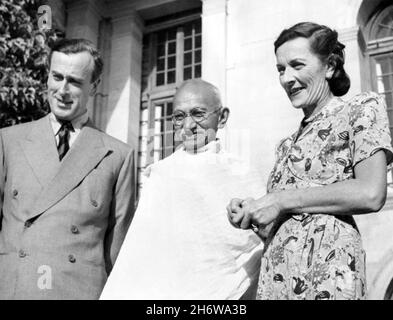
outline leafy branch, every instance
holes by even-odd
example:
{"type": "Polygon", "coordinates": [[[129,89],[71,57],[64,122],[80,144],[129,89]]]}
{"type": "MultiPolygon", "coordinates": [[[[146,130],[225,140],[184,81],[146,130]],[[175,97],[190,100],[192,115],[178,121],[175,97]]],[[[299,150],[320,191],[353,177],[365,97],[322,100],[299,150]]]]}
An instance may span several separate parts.
{"type": "Polygon", "coordinates": [[[49,110],[46,100],[46,87],[49,51],[51,44],[62,34],[53,29],[39,30],[37,12],[40,5],[44,4],[44,0],[2,0],[0,4],[0,128],[37,119],[46,114],[49,110]]]}

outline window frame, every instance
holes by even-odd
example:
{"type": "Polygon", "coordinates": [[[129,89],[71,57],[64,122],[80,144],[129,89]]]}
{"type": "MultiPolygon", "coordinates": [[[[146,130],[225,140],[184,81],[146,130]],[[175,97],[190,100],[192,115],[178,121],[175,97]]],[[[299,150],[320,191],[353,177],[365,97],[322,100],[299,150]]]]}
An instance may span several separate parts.
{"type": "MultiPolygon", "coordinates": [[[[142,182],[139,177],[142,176],[145,170],[150,164],[154,163],[154,138],[155,114],[155,109],[157,105],[168,102],[172,102],[173,97],[177,89],[183,81],[184,73],[184,30],[183,26],[188,23],[192,23],[198,21],[201,25],[201,42],[203,35],[201,13],[194,13],[186,16],[157,24],[146,26],[144,36],[147,40],[145,44],[146,48],[143,48],[142,55],[145,55],[146,59],[145,64],[141,67],[147,69],[142,71],[141,113],[141,118],[143,109],[148,109],[148,133],[147,137],[142,135],[142,128],[141,123],[146,122],[139,118],[140,128],[139,134],[138,157],[137,170],[138,174],[138,191],[142,186],[142,182]],[[156,86],[156,81],[157,67],[156,63],[157,59],[157,51],[158,33],[168,29],[177,27],[176,36],[176,78],[174,83],[167,84],[156,86]],[[146,151],[142,151],[142,143],[147,143],[146,151]],[[146,152],[146,158],[142,160],[143,152],[146,152]],[[143,162],[146,165],[142,166],[143,162]]],[[[202,66],[202,60],[198,63],[194,62],[194,53],[192,55],[192,76],[194,76],[194,70],[196,64],[202,66]]],[[[195,50],[194,40],[191,48],[193,53],[195,50]]],[[[201,43],[201,48],[196,50],[201,50],[201,57],[203,48],[201,43]]],[[[177,147],[176,140],[173,147],[177,147]]]]}
{"type": "MultiPolygon", "coordinates": [[[[366,41],[365,55],[368,61],[369,68],[368,69],[370,72],[370,80],[371,90],[379,93],[377,72],[376,68],[377,58],[392,54],[393,56],[393,36],[390,36],[381,38],[377,38],[377,25],[391,12],[393,12],[393,5],[389,5],[374,13],[372,17],[368,22],[364,31],[367,36],[366,41]]],[[[388,185],[393,187],[393,170],[389,170],[390,172],[388,175],[388,185]]],[[[393,143],[393,119],[388,118],[389,120],[389,126],[393,143]]],[[[393,110],[393,105],[387,105],[387,110],[393,110]]],[[[393,90],[393,82],[392,87],[388,89],[393,90]]]]}
{"type": "MultiPolygon", "coordinates": [[[[156,76],[156,67],[155,63],[156,59],[156,50],[154,50],[157,39],[156,33],[166,29],[178,26],[198,20],[198,19],[202,21],[202,13],[195,13],[186,16],[168,21],[146,26],[145,30],[144,37],[151,35],[149,40],[149,59],[148,63],[152,70],[151,74],[148,78],[147,87],[142,92],[142,103],[150,98],[147,94],[148,94],[160,97],[165,97],[168,93],[173,91],[172,96],[176,89],[183,81],[183,72],[183,68],[177,68],[183,65],[184,58],[183,54],[176,54],[176,81],[173,83],[159,86],[155,86],[156,76]]],[[[180,52],[184,53],[184,41],[184,31],[181,35],[177,34],[177,53],[180,52]]]]}
{"type": "MultiPolygon", "coordinates": [[[[378,77],[376,73],[376,62],[377,58],[386,55],[393,54],[393,37],[387,37],[376,39],[377,29],[376,25],[382,20],[391,12],[393,12],[393,5],[389,5],[376,13],[373,16],[370,20],[367,26],[367,32],[368,36],[366,48],[366,53],[368,57],[371,83],[371,89],[376,92],[379,92],[378,87],[378,77]]],[[[393,127],[393,123],[391,123],[389,127],[393,127]]],[[[390,106],[390,109],[393,109],[393,106],[390,106]]],[[[393,86],[389,89],[393,90],[393,86]]]]}

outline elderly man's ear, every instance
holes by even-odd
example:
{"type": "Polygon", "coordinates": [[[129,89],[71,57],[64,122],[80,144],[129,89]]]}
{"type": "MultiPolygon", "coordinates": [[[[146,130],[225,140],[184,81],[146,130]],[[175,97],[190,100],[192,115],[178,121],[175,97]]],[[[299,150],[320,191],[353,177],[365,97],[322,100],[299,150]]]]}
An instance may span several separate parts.
{"type": "Polygon", "coordinates": [[[218,125],[219,130],[220,129],[224,128],[225,125],[228,119],[230,112],[230,110],[228,108],[224,107],[220,113],[218,125]]]}

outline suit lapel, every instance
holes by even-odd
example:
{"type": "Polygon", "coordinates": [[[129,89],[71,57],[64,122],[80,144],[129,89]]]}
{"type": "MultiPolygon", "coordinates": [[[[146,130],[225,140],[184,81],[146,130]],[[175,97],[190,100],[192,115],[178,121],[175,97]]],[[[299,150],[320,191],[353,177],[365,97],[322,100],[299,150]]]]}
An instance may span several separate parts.
{"type": "Polygon", "coordinates": [[[46,185],[34,206],[31,218],[35,216],[39,215],[54,205],[62,199],[77,186],[102,159],[106,156],[110,149],[105,146],[100,134],[89,122],[81,131],[74,144],[64,158],[57,173],[50,182],[46,185]]]}
{"type": "Polygon", "coordinates": [[[26,138],[20,141],[21,146],[24,154],[38,181],[42,187],[46,186],[51,180],[58,170],[60,165],[54,134],[50,122],[48,115],[32,123],[31,131],[27,132],[26,138]]]}

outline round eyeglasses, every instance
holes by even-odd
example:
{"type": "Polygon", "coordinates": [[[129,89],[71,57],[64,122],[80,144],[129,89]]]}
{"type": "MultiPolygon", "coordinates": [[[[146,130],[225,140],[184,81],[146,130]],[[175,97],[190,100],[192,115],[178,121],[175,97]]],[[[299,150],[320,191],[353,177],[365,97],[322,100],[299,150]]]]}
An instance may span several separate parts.
{"type": "Polygon", "coordinates": [[[189,116],[197,123],[203,122],[203,121],[207,120],[209,116],[221,110],[223,108],[221,107],[212,111],[208,112],[202,109],[196,108],[190,110],[190,112],[184,112],[179,110],[175,111],[172,115],[172,121],[175,126],[179,126],[182,125],[186,118],[189,116]]]}

